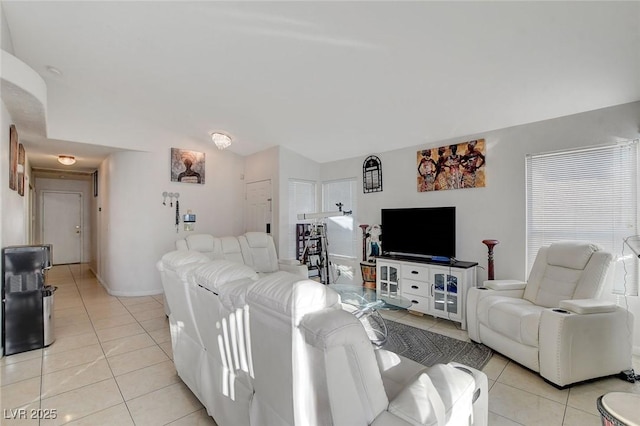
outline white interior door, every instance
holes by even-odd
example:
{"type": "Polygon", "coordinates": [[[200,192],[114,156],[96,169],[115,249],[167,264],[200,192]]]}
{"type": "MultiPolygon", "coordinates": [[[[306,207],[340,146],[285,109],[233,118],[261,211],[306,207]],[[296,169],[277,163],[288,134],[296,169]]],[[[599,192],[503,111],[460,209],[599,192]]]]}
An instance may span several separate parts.
{"type": "Polygon", "coordinates": [[[42,197],[43,244],[53,244],[52,257],[52,264],[59,264],[80,263],[82,258],[81,254],[82,244],[82,194],[77,192],[48,192],[44,191],[42,197]]]}
{"type": "Polygon", "coordinates": [[[246,183],[246,214],[245,221],[246,231],[258,231],[271,233],[270,227],[272,218],[272,205],[271,184],[270,180],[246,183]]]}

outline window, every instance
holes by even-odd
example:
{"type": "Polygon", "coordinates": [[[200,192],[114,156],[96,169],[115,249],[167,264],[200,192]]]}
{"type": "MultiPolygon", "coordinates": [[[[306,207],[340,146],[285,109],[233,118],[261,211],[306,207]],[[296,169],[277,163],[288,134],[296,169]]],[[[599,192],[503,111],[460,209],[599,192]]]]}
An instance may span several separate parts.
{"type": "Polygon", "coordinates": [[[323,211],[338,211],[337,203],[342,203],[345,211],[354,211],[351,215],[331,217],[327,219],[327,231],[329,243],[329,254],[343,256],[352,257],[356,257],[356,235],[353,218],[355,214],[354,209],[356,185],[356,179],[350,179],[327,182],[323,183],[323,211]]]}
{"type": "Polygon", "coordinates": [[[356,178],[324,182],[322,186],[323,211],[338,211],[337,203],[343,203],[343,211],[352,211],[352,215],[347,215],[331,217],[326,219],[327,227],[328,252],[332,266],[330,273],[330,282],[351,283],[355,276],[358,263],[357,258],[359,244],[357,229],[355,229],[354,220],[356,209],[356,178]]]}
{"type": "Polygon", "coordinates": [[[292,259],[296,259],[296,236],[295,232],[297,223],[307,223],[311,220],[298,220],[297,215],[303,213],[312,213],[316,211],[316,183],[312,181],[295,180],[291,179],[289,182],[289,224],[287,258],[292,259]]]}
{"type": "Polygon", "coordinates": [[[638,284],[638,266],[628,247],[623,251],[623,239],[638,232],[638,140],[618,145],[542,154],[530,155],[526,157],[527,189],[527,270],[530,271],[539,248],[556,241],[570,239],[590,241],[613,253],[615,258],[615,271],[612,291],[617,294],[637,294],[638,284]]]}

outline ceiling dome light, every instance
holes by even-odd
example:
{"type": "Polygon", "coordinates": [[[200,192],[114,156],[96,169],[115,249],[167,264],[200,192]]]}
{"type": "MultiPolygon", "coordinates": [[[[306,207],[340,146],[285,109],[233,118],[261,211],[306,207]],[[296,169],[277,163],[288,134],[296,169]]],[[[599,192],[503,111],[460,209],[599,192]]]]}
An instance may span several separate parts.
{"type": "Polygon", "coordinates": [[[214,132],[215,133],[211,133],[211,137],[213,142],[214,142],[218,149],[222,150],[230,146],[232,141],[231,142],[231,138],[227,135],[222,133],[214,132]]]}
{"type": "Polygon", "coordinates": [[[70,166],[71,165],[75,164],[76,160],[74,156],[64,155],[59,155],[58,158],[58,162],[64,165],[70,166]]]}

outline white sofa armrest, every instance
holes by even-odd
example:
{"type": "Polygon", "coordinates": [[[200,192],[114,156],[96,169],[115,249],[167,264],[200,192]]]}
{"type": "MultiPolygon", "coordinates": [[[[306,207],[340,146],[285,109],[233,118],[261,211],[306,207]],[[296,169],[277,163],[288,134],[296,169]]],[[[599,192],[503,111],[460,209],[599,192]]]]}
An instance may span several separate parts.
{"type": "Polygon", "coordinates": [[[301,264],[299,261],[290,259],[279,259],[278,264],[279,270],[285,271],[304,278],[308,278],[308,268],[305,264],[301,264]]]}
{"type": "Polygon", "coordinates": [[[498,291],[519,290],[524,290],[527,283],[519,280],[487,280],[483,282],[484,287],[494,290],[498,291]]]}
{"type": "Polygon", "coordinates": [[[414,425],[446,425],[469,424],[473,411],[473,397],[475,390],[475,381],[473,376],[451,365],[438,364],[421,373],[396,396],[389,404],[388,411],[398,417],[414,425]]]}
{"type": "Polygon", "coordinates": [[[597,299],[576,299],[572,300],[568,300],[560,301],[559,308],[567,310],[577,314],[585,314],[602,313],[613,312],[616,308],[616,304],[612,302],[609,302],[597,299]]]}
{"type": "Polygon", "coordinates": [[[540,375],[558,386],[564,386],[595,377],[617,374],[623,370],[631,368],[631,361],[633,326],[633,315],[621,307],[615,307],[614,311],[585,314],[578,314],[564,309],[550,308],[542,311],[539,326],[539,347],[540,375]],[[607,350],[594,350],[595,346],[607,350]]]}
{"type": "Polygon", "coordinates": [[[371,424],[371,426],[413,426],[412,424],[392,414],[388,411],[384,411],[378,415],[371,424]]]}
{"type": "Polygon", "coordinates": [[[426,373],[422,373],[410,384],[403,389],[389,404],[388,411],[400,418],[412,424],[436,424],[439,426],[444,425],[446,420],[446,409],[443,401],[428,375],[426,373]]]}

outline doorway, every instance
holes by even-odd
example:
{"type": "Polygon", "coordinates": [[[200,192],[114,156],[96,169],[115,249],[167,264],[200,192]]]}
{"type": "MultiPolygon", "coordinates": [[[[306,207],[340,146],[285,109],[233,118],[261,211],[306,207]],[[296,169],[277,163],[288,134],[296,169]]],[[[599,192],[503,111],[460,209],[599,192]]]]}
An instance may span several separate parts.
{"type": "Polygon", "coordinates": [[[42,191],[42,243],[53,245],[52,256],[52,263],[56,265],[61,264],[80,263],[82,259],[82,243],[83,237],[82,232],[83,228],[82,219],[82,193],[78,192],[42,191]]]}
{"type": "Polygon", "coordinates": [[[271,180],[265,180],[246,184],[246,197],[245,222],[246,232],[254,231],[271,233],[272,209],[271,180]]]}

